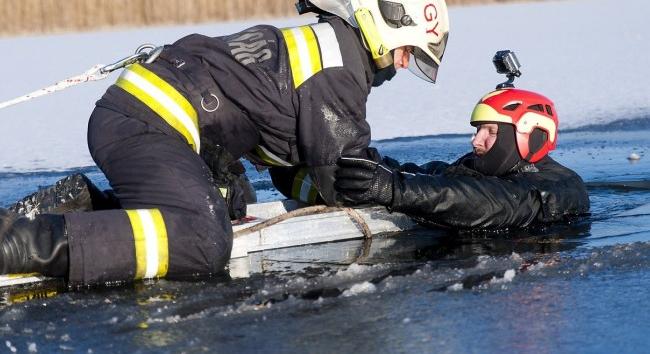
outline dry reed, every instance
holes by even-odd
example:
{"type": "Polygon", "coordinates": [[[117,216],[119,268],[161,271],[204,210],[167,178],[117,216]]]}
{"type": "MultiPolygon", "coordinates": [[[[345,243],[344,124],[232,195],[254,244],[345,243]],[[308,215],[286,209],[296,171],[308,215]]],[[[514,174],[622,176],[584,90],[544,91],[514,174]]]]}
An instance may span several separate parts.
{"type": "MultiPolygon", "coordinates": [[[[111,27],[132,27],[167,24],[197,23],[211,21],[224,21],[248,18],[261,18],[278,17],[295,15],[294,0],[0,0],[0,36],[33,33],[47,33],[69,31],[81,31],[111,27]]],[[[474,3],[492,3],[512,1],[513,0],[447,0],[448,5],[460,5],[474,3]]]]}

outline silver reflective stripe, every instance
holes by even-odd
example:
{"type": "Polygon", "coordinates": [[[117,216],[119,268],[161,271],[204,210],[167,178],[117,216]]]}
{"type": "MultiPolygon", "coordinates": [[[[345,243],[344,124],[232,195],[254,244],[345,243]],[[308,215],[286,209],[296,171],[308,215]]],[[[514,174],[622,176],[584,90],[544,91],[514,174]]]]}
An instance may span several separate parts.
{"type": "Polygon", "coordinates": [[[293,166],[292,164],[280,158],[276,155],[271,152],[267,149],[260,145],[257,147],[262,151],[265,156],[260,156],[264,159],[264,157],[268,158],[269,159],[276,164],[283,166],[289,167],[293,166]]]}
{"type": "Polygon", "coordinates": [[[158,235],[154,222],[149,210],[136,210],[142,223],[145,238],[146,254],[146,264],[145,279],[155,278],[157,275],[159,266],[158,235]]]}
{"type": "Polygon", "coordinates": [[[311,202],[310,199],[310,193],[313,187],[313,183],[310,175],[308,173],[303,179],[300,191],[300,200],[307,203],[311,202]]]}
{"type": "Polygon", "coordinates": [[[322,62],[322,68],[340,67],[343,67],[343,62],[340,47],[333,28],[329,23],[319,23],[311,26],[315,33],[318,40],[321,52],[322,62]]]}

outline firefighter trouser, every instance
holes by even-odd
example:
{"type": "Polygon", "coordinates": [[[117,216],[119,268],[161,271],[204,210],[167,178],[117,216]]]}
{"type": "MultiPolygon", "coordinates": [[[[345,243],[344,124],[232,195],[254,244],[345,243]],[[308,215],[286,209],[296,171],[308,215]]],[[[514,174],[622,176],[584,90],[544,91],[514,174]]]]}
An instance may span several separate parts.
{"type": "Polygon", "coordinates": [[[87,284],[147,278],[214,274],[223,270],[229,258],[232,245],[232,229],[224,199],[213,185],[210,170],[196,152],[179,136],[166,133],[138,119],[104,107],[97,107],[90,118],[88,134],[89,147],[92,157],[106,176],[119,200],[122,209],[65,214],[67,234],[69,239],[70,282],[87,284]]]}

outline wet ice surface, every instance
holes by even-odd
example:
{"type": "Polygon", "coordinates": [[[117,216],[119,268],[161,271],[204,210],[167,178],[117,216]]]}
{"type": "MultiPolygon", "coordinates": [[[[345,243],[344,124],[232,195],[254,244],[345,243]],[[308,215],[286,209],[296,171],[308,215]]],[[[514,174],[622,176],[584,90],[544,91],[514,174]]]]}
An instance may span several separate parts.
{"type": "MultiPolygon", "coordinates": [[[[251,268],[263,271],[242,279],[219,278],[195,281],[156,281],[105,289],[82,290],[0,307],[0,351],[28,352],[148,352],[153,350],[167,352],[350,352],[371,353],[540,351],[545,352],[640,352],[649,345],[650,313],[646,290],[650,285],[650,211],[641,209],[625,217],[616,215],[648,203],[649,190],[599,186],[590,188],[593,215],[590,220],[572,225],[492,235],[458,235],[426,230],[374,238],[371,243],[357,240],[258,253],[250,256],[251,268]]],[[[588,183],[644,180],[650,171],[646,154],[650,149],[649,130],[593,131],[563,133],[555,158],[577,170],[588,183]],[[632,164],[626,158],[634,151],[643,158],[632,164]]],[[[454,136],[375,142],[380,151],[401,161],[425,162],[433,159],[452,160],[467,151],[469,136],[454,136]]],[[[0,174],[1,191],[0,205],[5,205],[43,185],[49,185],[64,174],[37,173],[26,175],[0,174]]],[[[277,193],[270,189],[267,175],[250,173],[264,200],[277,198],[277,193]]],[[[102,175],[94,169],[87,169],[91,177],[106,188],[102,175]]]]}

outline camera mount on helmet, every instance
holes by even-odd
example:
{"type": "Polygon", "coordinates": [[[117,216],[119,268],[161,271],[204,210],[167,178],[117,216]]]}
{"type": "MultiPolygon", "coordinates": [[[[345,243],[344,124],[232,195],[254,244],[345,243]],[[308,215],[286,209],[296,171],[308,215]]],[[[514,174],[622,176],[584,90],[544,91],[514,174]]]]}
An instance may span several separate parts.
{"type": "Polygon", "coordinates": [[[509,50],[504,50],[500,51],[497,51],[493,59],[493,63],[496,69],[499,74],[505,74],[508,80],[496,86],[496,89],[514,88],[514,82],[515,78],[521,76],[521,70],[520,72],[521,65],[518,60],[514,52],[509,50]]]}

